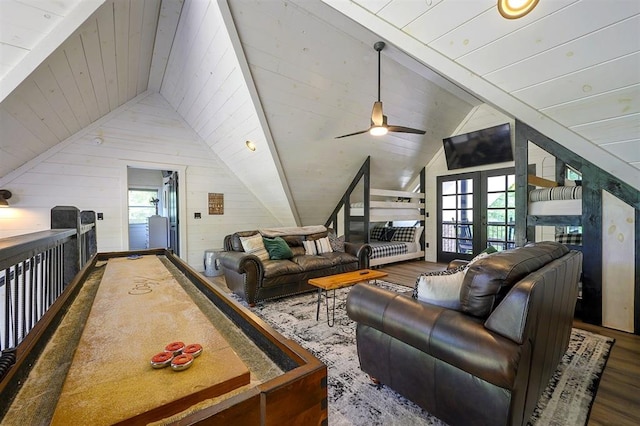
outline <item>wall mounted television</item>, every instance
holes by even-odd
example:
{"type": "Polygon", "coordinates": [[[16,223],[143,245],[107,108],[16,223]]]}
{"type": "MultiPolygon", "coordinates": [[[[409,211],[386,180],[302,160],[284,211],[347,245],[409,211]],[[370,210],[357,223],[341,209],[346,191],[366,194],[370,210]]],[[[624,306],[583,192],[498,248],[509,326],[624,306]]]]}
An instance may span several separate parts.
{"type": "Polygon", "coordinates": [[[496,126],[460,135],[453,136],[443,139],[443,143],[447,165],[449,170],[473,167],[498,163],[513,161],[513,154],[511,142],[510,127],[509,122],[501,125],[496,126]]]}

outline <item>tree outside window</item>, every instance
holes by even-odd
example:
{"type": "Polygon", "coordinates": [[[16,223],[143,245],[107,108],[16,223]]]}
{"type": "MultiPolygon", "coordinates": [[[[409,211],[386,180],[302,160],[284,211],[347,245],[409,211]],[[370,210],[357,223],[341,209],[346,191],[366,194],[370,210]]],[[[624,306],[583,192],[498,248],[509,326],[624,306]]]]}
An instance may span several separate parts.
{"type": "Polygon", "coordinates": [[[138,224],[147,223],[147,218],[155,214],[156,214],[156,208],[152,200],[158,200],[158,190],[152,189],[130,189],[128,192],[129,220],[129,224],[138,224]]]}

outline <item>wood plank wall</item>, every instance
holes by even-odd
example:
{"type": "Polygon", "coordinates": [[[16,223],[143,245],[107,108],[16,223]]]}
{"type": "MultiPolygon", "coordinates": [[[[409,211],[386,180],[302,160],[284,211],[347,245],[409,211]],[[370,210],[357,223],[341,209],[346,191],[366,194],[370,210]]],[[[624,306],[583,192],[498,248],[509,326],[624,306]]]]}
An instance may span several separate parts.
{"type": "Polygon", "coordinates": [[[126,165],[142,168],[185,170],[187,176],[180,176],[180,187],[185,199],[183,223],[186,234],[186,247],[181,248],[181,255],[193,267],[202,271],[204,250],[221,247],[225,234],[239,230],[281,225],[278,221],[213,153],[158,93],[141,95],[14,172],[0,179],[1,187],[10,187],[14,195],[11,200],[12,208],[0,211],[0,238],[49,228],[49,211],[55,205],[72,205],[84,210],[91,210],[104,213],[104,220],[97,221],[98,251],[116,251],[126,249],[126,165]],[[208,215],[207,196],[209,192],[223,193],[225,202],[224,215],[208,215]],[[200,212],[203,219],[194,219],[195,212],[200,212]],[[103,141],[99,144],[93,140],[98,137],[103,141]]]}

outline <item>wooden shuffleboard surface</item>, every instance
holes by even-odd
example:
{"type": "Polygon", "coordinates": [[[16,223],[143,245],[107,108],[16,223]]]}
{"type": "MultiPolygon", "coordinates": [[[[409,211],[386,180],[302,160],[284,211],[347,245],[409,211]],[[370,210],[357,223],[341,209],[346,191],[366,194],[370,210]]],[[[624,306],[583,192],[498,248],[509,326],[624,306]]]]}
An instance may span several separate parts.
{"type": "Polygon", "coordinates": [[[202,400],[218,396],[249,383],[251,377],[247,367],[156,256],[150,255],[133,260],[125,257],[109,259],[106,269],[67,376],[52,421],[53,425],[86,424],[98,425],[125,422],[129,424],[143,424],[175,414],[202,400]],[[202,344],[203,352],[186,371],[174,371],[169,367],[162,369],[153,369],[150,364],[151,357],[164,349],[165,345],[174,341],[202,344]]]}

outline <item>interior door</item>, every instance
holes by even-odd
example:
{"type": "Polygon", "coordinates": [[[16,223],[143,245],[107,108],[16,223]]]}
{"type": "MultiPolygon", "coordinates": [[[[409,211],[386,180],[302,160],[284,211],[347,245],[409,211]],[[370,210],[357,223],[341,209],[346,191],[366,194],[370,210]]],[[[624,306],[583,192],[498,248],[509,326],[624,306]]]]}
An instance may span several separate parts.
{"type": "Polygon", "coordinates": [[[179,217],[178,213],[179,209],[178,193],[179,189],[178,180],[178,172],[173,171],[166,182],[167,196],[167,212],[169,220],[169,249],[173,251],[178,256],[180,255],[179,246],[179,217]]]}
{"type": "Polygon", "coordinates": [[[437,202],[437,261],[446,263],[454,259],[464,259],[469,260],[490,245],[499,250],[515,248],[515,173],[513,168],[450,175],[438,177],[437,202]]]}

